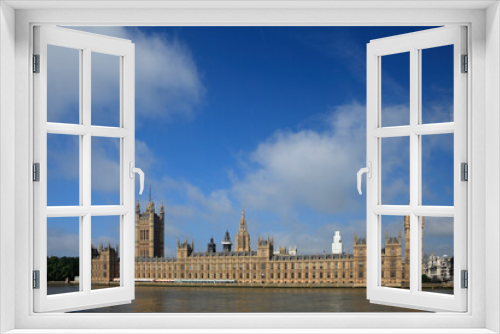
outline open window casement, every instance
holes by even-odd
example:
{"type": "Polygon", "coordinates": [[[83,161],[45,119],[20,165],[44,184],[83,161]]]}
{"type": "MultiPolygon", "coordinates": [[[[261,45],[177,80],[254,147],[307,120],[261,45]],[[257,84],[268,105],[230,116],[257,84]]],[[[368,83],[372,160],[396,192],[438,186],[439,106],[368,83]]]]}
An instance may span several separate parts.
{"type": "MultiPolygon", "coordinates": [[[[34,30],[33,75],[34,105],[34,254],[33,287],[35,312],[68,311],[128,303],[134,298],[134,241],[135,237],[134,220],[134,201],[135,193],[134,172],[139,172],[134,166],[135,153],[134,88],[134,44],[126,40],[55,27],[37,26],[34,30]],[[51,295],[47,286],[47,260],[49,240],[47,224],[49,219],[58,219],[63,225],[75,220],[77,237],[74,243],[79,243],[76,250],[79,264],[79,279],[75,279],[77,288],[72,292],[51,295]],[[78,102],[67,108],[72,108],[76,116],[74,122],[48,122],[48,77],[52,75],[48,66],[48,58],[54,55],[47,50],[54,47],[76,53],[76,72],[62,71],[66,75],[72,75],[78,91],[75,95],[78,102]],[[48,145],[48,136],[68,137],[74,144],[76,160],[74,175],[77,179],[75,189],[79,189],[75,205],[61,206],[48,206],[47,197],[48,184],[47,180],[48,158],[58,147],[48,145]],[[91,119],[91,108],[92,102],[91,91],[92,57],[97,53],[116,57],[119,70],[119,89],[117,89],[116,106],[117,119],[116,126],[95,126],[91,119]],[[118,286],[112,285],[102,289],[93,290],[91,285],[92,275],[91,263],[94,251],[92,247],[92,228],[98,229],[99,216],[105,217],[116,216],[118,223],[119,245],[113,249],[116,261],[114,270],[119,270],[120,281],[118,286]],[[116,142],[117,157],[116,179],[119,179],[119,195],[116,205],[93,205],[92,196],[92,174],[102,173],[106,166],[92,166],[91,161],[93,147],[91,142],[110,138],[116,142]]],[[[64,100],[65,89],[60,84],[54,95],[64,100]]],[[[63,66],[66,59],[59,57],[57,66],[63,66]]]]}
{"type": "MultiPolygon", "coordinates": [[[[370,41],[367,47],[367,169],[367,261],[367,298],[374,303],[434,311],[466,311],[467,289],[462,287],[462,276],[467,267],[466,257],[467,243],[466,233],[467,217],[467,182],[463,178],[463,163],[467,163],[466,113],[467,107],[467,71],[467,62],[466,27],[453,26],[434,29],[370,41]],[[454,268],[450,275],[453,285],[445,294],[426,289],[422,279],[424,263],[423,244],[423,225],[428,217],[452,219],[454,268]],[[423,57],[428,51],[440,47],[452,48],[447,61],[453,64],[451,84],[453,92],[453,104],[451,122],[423,122],[422,116],[426,95],[422,93],[427,83],[423,78],[423,57]],[[444,134],[453,135],[453,144],[450,167],[447,173],[453,174],[452,187],[453,201],[451,206],[440,206],[428,205],[422,200],[425,193],[422,184],[423,157],[430,146],[423,145],[423,136],[426,140],[433,135],[435,139],[444,134]],[[409,55],[409,120],[407,124],[395,126],[384,126],[382,120],[384,111],[382,97],[382,66],[390,64],[392,55],[403,54],[409,55]],[[382,178],[399,177],[388,175],[383,169],[382,158],[387,138],[401,138],[406,144],[406,149],[409,154],[409,166],[407,178],[409,182],[409,205],[394,205],[382,201],[383,195],[382,178]],[[389,255],[389,246],[383,242],[385,230],[381,223],[384,218],[394,219],[395,216],[405,217],[404,220],[409,230],[405,240],[408,259],[401,268],[387,269],[393,265],[383,259],[389,255]],[[403,275],[403,281],[410,281],[406,286],[391,286],[390,282],[394,275],[403,275]]],[[[389,239],[389,243],[402,244],[401,237],[389,239]]],[[[396,89],[392,94],[399,94],[396,89]]]]}

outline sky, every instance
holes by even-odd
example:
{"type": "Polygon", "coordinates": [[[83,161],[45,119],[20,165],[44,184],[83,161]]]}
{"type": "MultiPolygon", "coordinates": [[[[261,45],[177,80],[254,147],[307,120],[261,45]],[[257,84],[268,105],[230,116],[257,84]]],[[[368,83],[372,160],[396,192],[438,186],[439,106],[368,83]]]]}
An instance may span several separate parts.
{"type": "MultiPolygon", "coordinates": [[[[298,254],[330,254],[334,231],[340,230],[345,252],[352,252],[353,235],[366,237],[366,196],[357,194],[355,173],[366,164],[366,45],[371,40],[426,29],[421,27],[72,27],[81,30],[128,39],[136,45],[136,164],[147,174],[144,194],[135,194],[143,211],[149,200],[148,184],[158,213],[162,200],[165,206],[166,256],[176,256],[177,238],[194,240],[196,251],[205,251],[211,236],[217,242],[217,250],[227,229],[234,240],[243,207],[251,237],[251,249],[256,249],[257,237],[273,236],[276,246],[298,246],[298,254]]],[[[452,45],[422,51],[422,123],[453,122],[453,98],[452,45]]],[[[78,88],[79,56],[77,50],[48,46],[48,122],[78,123],[78,88]]],[[[453,205],[453,134],[422,136],[422,203],[429,205],[453,205]]],[[[48,205],[79,205],[78,137],[48,134],[48,205]]],[[[382,126],[409,125],[409,54],[382,56],[382,126]]],[[[119,125],[119,59],[115,56],[92,53],[92,125],[119,125]]],[[[119,204],[119,139],[93,138],[92,143],[92,205],[119,204]]],[[[382,139],[382,204],[409,204],[409,138],[382,139]]],[[[78,218],[48,218],[48,255],[78,256],[78,218]]],[[[453,255],[453,219],[425,217],[424,254],[453,255]]],[[[92,217],[92,241],[95,246],[102,242],[113,246],[119,242],[119,217],[92,217]]],[[[382,228],[394,236],[404,228],[403,217],[382,217],[382,228]]]]}

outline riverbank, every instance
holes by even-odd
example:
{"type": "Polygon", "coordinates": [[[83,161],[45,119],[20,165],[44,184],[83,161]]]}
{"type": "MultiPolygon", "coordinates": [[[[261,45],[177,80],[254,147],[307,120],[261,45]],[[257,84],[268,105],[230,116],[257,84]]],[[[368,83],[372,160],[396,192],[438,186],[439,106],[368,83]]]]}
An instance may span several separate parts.
{"type": "MultiPolygon", "coordinates": [[[[279,283],[259,283],[261,284],[253,283],[183,283],[161,282],[135,282],[135,286],[140,286],[163,287],[167,288],[172,287],[190,287],[231,288],[300,288],[343,288],[341,289],[347,288],[356,289],[361,288],[363,289],[367,287],[362,284],[357,284],[349,283],[343,284],[321,283],[300,284],[300,283],[293,284],[279,283]]],[[[442,289],[449,290],[453,290],[453,284],[445,283],[422,283],[422,288],[426,290],[442,289]]],[[[103,288],[107,286],[119,286],[120,282],[111,282],[107,283],[91,283],[98,288],[103,288]]],[[[77,281],[66,282],[62,281],[63,282],[48,282],[49,285],[78,285],[77,281]]],[[[409,289],[409,285],[395,285],[389,287],[409,289]]]]}

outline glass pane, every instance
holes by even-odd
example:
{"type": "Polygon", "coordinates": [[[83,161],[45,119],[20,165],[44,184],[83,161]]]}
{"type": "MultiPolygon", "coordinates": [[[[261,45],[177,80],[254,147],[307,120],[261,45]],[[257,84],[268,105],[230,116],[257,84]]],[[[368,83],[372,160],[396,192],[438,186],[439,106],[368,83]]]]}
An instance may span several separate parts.
{"type": "Polygon", "coordinates": [[[410,125],[410,89],[410,52],[381,56],[381,122],[383,127],[393,126],[410,125]]]}
{"type": "Polygon", "coordinates": [[[382,196],[381,201],[383,205],[408,205],[409,201],[409,169],[410,165],[409,161],[410,137],[391,137],[381,139],[381,192],[382,196]]]}
{"type": "Polygon", "coordinates": [[[454,106],[453,102],[454,96],[454,61],[453,57],[454,49],[453,45],[439,47],[421,50],[421,65],[422,70],[421,75],[422,123],[453,122],[454,118],[453,111],[454,106]]]}
{"type": "Polygon", "coordinates": [[[426,135],[421,137],[422,171],[422,205],[450,206],[454,206],[454,134],[441,134],[439,135],[426,135]]]}
{"type": "Polygon", "coordinates": [[[454,294],[454,289],[453,281],[454,275],[454,218],[450,217],[422,217],[422,286],[422,290],[435,293],[454,294]]]}
{"type": "Polygon", "coordinates": [[[49,45],[47,47],[47,122],[53,122],[79,124],[80,120],[80,106],[79,102],[80,76],[80,50],[57,46],[49,45]]]}
{"type": "Polygon", "coordinates": [[[91,91],[91,112],[92,125],[120,127],[120,57],[116,56],[92,52],[92,57],[91,82],[92,86],[91,91]]]}
{"type": "Polygon", "coordinates": [[[80,242],[79,235],[80,217],[58,217],[56,218],[47,218],[47,295],[65,293],[79,291],[79,266],[80,242]]]}
{"type": "Polygon", "coordinates": [[[92,289],[99,289],[119,286],[120,270],[120,216],[92,216],[91,221],[92,259],[91,264],[91,275],[92,289]]]}
{"type": "Polygon", "coordinates": [[[120,138],[92,137],[91,150],[92,182],[92,205],[120,205],[120,138]]]}
{"type": "Polygon", "coordinates": [[[77,206],[80,204],[79,193],[79,136],[55,134],[47,134],[47,206],[77,206]]]}
{"type": "Polygon", "coordinates": [[[381,216],[381,286],[398,288],[409,289],[410,275],[410,216],[381,216]]]}

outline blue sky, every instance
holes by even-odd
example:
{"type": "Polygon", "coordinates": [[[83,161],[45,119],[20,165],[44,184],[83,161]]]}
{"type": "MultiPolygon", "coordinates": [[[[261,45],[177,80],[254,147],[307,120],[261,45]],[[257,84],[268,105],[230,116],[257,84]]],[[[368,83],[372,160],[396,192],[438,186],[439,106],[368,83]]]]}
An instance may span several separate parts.
{"type": "MultiPolygon", "coordinates": [[[[93,27],[78,29],[132,40],[136,46],[136,165],[145,171],[147,185],[143,195],[136,195],[143,210],[148,200],[148,183],[152,184],[152,196],[158,206],[162,200],[166,208],[166,251],[169,256],[175,255],[176,238],[195,240],[195,251],[204,251],[211,236],[216,240],[218,249],[226,228],[234,239],[243,206],[255,250],[257,236],[274,236],[275,245],[297,245],[299,254],[330,252],[334,230],[340,230],[345,249],[352,252],[353,233],[364,237],[366,232],[366,198],[357,194],[355,173],[365,164],[366,146],[366,45],[370,40],[425,29],[415,27],[93,27]]],[[[452,46],[423,51],[423,123],[453,121],[453,76],[449,58],[452,46]]],[[[48,121],[77,122],[78,88],[78,52],[52,47],[49,51],[48,121]]],[[[453,134],[423,137],[423,203],[434,205],[453,205],[453,175],[449,173],[453,159],[453,134]]],[[[78,139],[60,135],[49,135],[49,177],[48,196],[49,205],[78,205],[78,139]]],[[[384,126],[409,124],[409,56],[402,54],[382,57],[382,122],[384,126]]],[[[116,126],[118,118],[118,64],[117,57],[92,54],[92,124],[116,126]]],[[[119,141],[100,137],[92,143],[92,204],[119,204],[118,177],[119,141]]],[[[383,139],[382,171],[383,204],[408,204],[409,143],[408,138],[383,139]]],[[[426,221],[424,251],[452,255],[452,220],[428,217],[426,221]]],[[[76,230],[62,218],[49,221],[49,255],[74,255],[75,243],[66,240],[78,240],[76,230]]],[[[118,240],[117,217],[112,222],[102,217],[91,226],[93,243],[109,241],[113,246],[118,240]]],[[[394,237],[403,226],[402,218],[384,217],[383,223],[394,237]]]]}

